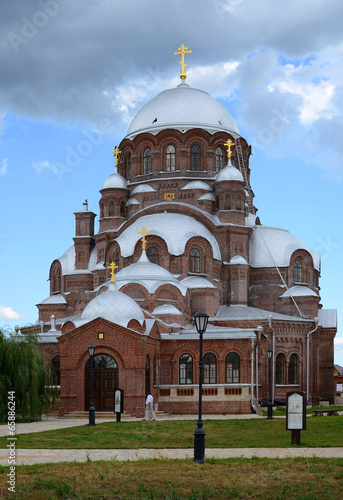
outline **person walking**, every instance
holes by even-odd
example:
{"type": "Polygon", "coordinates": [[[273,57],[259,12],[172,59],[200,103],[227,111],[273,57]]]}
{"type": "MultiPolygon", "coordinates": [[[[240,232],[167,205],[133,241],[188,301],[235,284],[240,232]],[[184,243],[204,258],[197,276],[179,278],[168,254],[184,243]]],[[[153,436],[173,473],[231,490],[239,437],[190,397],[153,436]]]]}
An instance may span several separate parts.
{"type": "Polygon", "coordinates": [[[154,412],[153,405],[153,398],[150,392],[149,393],[146,399],[145,415],[143,421],[146,421],[150,415],[150,414],[152,415],[152,419],[156,421],[156,416],[154,412]]]}

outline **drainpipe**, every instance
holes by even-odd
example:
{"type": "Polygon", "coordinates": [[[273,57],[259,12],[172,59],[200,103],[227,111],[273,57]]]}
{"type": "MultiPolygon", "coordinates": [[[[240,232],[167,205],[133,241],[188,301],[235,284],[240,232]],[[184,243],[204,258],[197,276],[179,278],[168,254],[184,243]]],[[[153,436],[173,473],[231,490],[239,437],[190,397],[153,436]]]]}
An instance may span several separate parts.
{"type": "Polygon", "coordinates": [[[251,350],[251,405],[253,408],[254,398],[253,390],[254,388],[254,348],[255,338],[251,338],[251,345],[252,343],[251,350]]]}
{"type": "Polygon", "coordinates": [[[316,331],[318,327],[319,319],[318,317],[315,317],[313,321],[315,325],[315,328],[311,331],[307,333],[306,344],[306,401],[308,406],[310,404],[309,397],[309,344],[310,346],[309,340],[310,334],[311,334],[316,331]]]}
{"type": "Polygon", "coordinates": [[[272,349],[273,353],[272,360],[272,403],[274,406],[274,399],[275,379],[275,331],[272,327],[272,323],[273,315],[269,313],[268,318],[269,327],[272,332],[272,349]]]}
{"type": "Polygon", "coordinates": [[[263,333],[263,327],[260,325],[259,324],[256,330],[257,336],[257,341],[255,347],[255,351],[256,371],[256,398],[257,402],[259,401],[259,397],[258,378],[258,346],[260,342],[261,336],[262,331],[263,333]]]}

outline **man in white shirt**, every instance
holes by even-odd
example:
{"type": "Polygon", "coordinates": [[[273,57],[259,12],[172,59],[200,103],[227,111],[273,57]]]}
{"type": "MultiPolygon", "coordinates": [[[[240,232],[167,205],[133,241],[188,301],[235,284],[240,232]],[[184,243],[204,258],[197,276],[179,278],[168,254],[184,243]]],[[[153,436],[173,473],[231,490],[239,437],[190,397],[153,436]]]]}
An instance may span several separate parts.
{"type": "Polygon", "coordinates": [[[146,421],[151,413],[153,420],[156,420],[156,416],[154,412],[153,405],[153,398],[151,394],[152,393],[149,393],[146,399],[146,404],[145,415],[143,421],[146,421]]]}

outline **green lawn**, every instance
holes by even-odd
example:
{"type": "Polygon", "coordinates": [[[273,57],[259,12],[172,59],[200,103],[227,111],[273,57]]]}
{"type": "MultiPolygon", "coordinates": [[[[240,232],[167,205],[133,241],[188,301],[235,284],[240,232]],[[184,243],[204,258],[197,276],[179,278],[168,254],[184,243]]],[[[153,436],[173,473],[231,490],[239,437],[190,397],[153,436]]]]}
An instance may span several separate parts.
{"type": "MultiPolygon", "coordinates": [[[[61,449],[96,449],[179,448],[192,448],[194,443],[193,433],[196,427],[196,421],[179,421],[117,422],[100,423],[92,428],[86,425],[70,428],[34,433],[17,435],[16,448],[61,449]]],[[[210,448],[271,447],[289,447],[291,443],[291,431],[285,431],[286,419],[253,419],[249,420],[237,419],[228,420],[204,420],[204,427],[206,434],[206,447],[210,448]]],[[[301,445],[308,447],[343,447],[343,416],[307,418],[307,430],[301,433],[301,445]]],[[[0,448],[5,448],[8,442],[7,437],[2,437],[0,441],[0,448]]]]}
{"type": "Polygon", "coordinates": [[[27,500],[47,500],[62,499],[89,500],[93,499],[112,500],[210,500],[215,499],[219,500],[237,498],[241,499],[316,500],[320,499],[341,500],[343,491],[343,459],[296,458],[288,459],[262,459],[258,458],[246,459],[238,459],[216,460],[210,459],[204,464],[197,464],[190,460],[146,460],[121,462],[113,461],[78,463],[69,463],[20,466],[16,467],[16,494],[8,492],[7,477],[8,469],[0,466],[0,498],[27,500]]]}

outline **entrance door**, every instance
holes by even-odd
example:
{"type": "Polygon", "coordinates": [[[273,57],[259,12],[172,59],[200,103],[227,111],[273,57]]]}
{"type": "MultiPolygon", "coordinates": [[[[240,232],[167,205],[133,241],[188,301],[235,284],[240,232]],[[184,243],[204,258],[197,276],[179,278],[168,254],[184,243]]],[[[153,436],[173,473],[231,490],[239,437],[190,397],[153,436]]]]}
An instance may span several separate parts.
{"type": "MultiPolygon", "coordinates": [[[[96,411],[114,411],[114,392],[118,387],[118,369],[116,361],[110,356],[106,354],[96,354],[93,359],[93,402],[96,411]]],[[[86,380],[85,386],[86,390],[85,399],[86,411],[89,409],[91,401],[91,361],[89,360],[86,366],[86,380]]]]}

